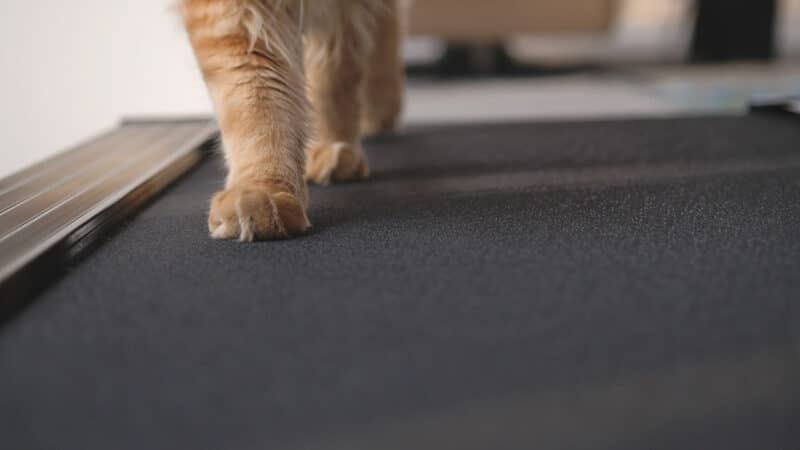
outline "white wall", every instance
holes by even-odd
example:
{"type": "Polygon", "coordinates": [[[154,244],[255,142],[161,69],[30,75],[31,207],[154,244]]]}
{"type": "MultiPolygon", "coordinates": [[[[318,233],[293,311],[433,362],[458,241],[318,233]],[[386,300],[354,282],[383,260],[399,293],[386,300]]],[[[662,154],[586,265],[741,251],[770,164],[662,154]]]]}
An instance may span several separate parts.
{"type": "Polygon", "coordinates": [[[0,5],[0,128],[0,178],[113,125],[124,115],[151,114],[197,114],[210,112],[210,105],[176,13],[170,10],[170,0],[1,0],[0,5]]]}

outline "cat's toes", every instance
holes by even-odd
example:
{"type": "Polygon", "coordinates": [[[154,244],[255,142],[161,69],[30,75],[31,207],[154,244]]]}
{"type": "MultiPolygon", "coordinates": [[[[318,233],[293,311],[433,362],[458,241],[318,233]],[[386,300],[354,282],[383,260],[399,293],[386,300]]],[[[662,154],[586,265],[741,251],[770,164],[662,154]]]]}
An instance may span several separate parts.
{"type": "Polygon", "coordinates": [[[362,180],[367,178],[369,174],[369,169],[366,157],[360,147],[341,142],[318,145],[308,152],[306,167],[306,180],[317,184],[326,185],[332,182],[341,182],[362,180]]]}
{"type": "Polygon", "coordinates": [[[208,221],[210,236],[216,239],[237,239],[243,241],[282,239],[306,233],[311,227],[302,204],[295,196],[287,192],[275,191],[268,187],[255,185],[254,186],[234,187],[218,193],[212,198],[208,221]]]}

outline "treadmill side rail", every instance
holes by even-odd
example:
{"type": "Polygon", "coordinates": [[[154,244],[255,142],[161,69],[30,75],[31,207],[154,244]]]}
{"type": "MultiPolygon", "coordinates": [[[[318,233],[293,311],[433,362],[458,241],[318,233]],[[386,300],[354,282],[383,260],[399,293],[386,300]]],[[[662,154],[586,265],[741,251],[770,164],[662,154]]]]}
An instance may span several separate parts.
{"type": "Polygon", "coordinates": [[[4,319],[68,268],[69,264],[90,249],[98,239],[136,211],[165,188],[200,162],[215,139],[218,129],[212,120],[204,118],[181,120],[135,120],[123,122],[119,127],[76,147],[10,176],[0,181],[0,320],[4,319]]]}

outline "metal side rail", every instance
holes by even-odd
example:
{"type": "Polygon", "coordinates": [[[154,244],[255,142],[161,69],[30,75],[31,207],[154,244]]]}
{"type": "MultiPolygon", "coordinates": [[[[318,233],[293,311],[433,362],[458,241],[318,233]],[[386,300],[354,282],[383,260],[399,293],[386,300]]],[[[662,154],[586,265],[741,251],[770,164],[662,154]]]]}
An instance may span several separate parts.
{"type": "Polygon", "coordinates": [[[22,171],[0,180],[0,320],[5,319],[56,278],[105,234],[203,159],[216,137],[217,127],[209,118],[180,120],[127,120],[115,129],[22,171]]]}

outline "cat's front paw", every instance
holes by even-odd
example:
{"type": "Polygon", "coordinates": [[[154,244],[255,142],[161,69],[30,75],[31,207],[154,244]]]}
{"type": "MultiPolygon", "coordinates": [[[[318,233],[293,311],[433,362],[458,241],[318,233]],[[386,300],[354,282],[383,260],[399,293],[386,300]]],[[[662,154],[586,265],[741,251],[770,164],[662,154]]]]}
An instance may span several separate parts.
{"type": "Polygon", "coordinates": [[[267,184],[253,184],[236,186],[217,193],[212,199],[208,220],[210,236],[216,239],[237,239],[244,241],[283,239],[307,233],[311,228],[303,205],[296,196],[267,184]]]}
{"type": "Polygon", "coordinates": [[[366,179],[370,173],[366,157],[361,148],[342,142],[336,142],[314,146],[307,154],[306,173],[306,180],[312,182],[323,185],[327,185],[334,182],[356,181],[366,179]]]}

